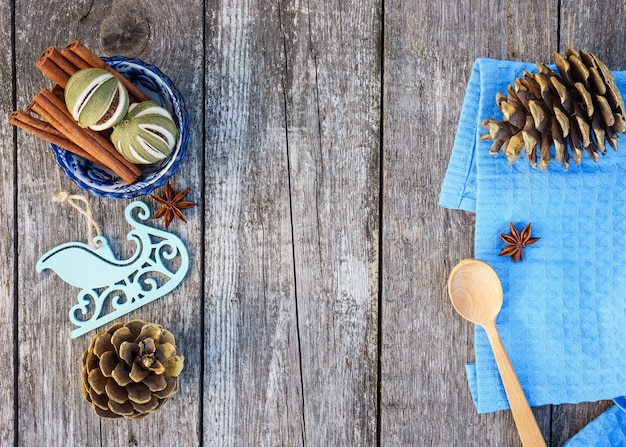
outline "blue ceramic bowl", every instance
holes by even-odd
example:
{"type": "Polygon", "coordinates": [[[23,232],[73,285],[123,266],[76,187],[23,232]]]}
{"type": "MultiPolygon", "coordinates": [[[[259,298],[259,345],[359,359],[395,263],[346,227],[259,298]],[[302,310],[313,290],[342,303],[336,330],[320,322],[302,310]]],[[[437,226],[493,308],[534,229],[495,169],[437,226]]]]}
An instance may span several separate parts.
{"type": "Polygon", "coordinates": [[[171,114],[177,126],[179,134],[177,143],[171,155],[160,162],[150,165],[140,166],[142,174],[134,183],[128,184],[110,170],[97,164],[93,163],[52,144],[48,144],[54,152],[57,164],[61,167],[68,178],[73,181],[82,189],[96,196],[115,199],[129,199],[148,194],[165,183],[177,170],[186,153],[186,148],[189,138],[189,117],[185,109],[183,99],[170,80],[154,66],[146,64],[138,59],[128,59],[118,56],[102,58],[107,64],[115,69],[153,100],[168,110],[171,114]]]}

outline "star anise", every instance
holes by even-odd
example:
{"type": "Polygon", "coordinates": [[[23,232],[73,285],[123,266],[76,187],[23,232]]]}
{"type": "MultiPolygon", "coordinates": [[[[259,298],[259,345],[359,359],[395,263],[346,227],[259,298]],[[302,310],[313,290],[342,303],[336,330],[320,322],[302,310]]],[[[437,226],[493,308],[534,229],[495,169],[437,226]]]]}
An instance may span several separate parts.
{"type": "Polygon", "coordinates": [[[189,188],[187,188],[175,195],[169,182],[166,185],[165,197],[162,197],[151,195],[152,198],[162,205],[154,214],[152,218],[154,219],[164,217],[165,227],[167,228],[175,216],[183,221],[187,222],[181,210],[197,206],[197,204],[189,201],[185,201],[181,200],[188,194],[189,188]]]}
{"type": "Polygon", "coordinates": [[[523,250],[524,247],[534,244],[541,238],[537,237],[531,237],[531,223],[527,224],[520,233],[512,223],[510,223],[510,234],[500,234],[500,238],[507,244],[499,253],[499,256],[511,256],[514,263],[524,259],[523,250]]]}

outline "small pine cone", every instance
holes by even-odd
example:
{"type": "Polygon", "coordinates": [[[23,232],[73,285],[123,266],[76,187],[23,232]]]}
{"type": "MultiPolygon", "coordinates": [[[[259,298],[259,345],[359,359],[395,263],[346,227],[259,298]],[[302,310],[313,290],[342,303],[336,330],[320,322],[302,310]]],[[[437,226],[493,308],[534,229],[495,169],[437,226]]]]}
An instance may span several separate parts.
{"type": "Polygon", "coordinates": [[[569,165],[570,150],[575,163],[580,164],[584,149],[595,162],[599,153],[606,154],[605,139],[615,151],[618,147],[618,133],[626,132],[626,122],[624,118],[624,102],[608,67],[593,54],[568,48],[564,56],[555,51],[554,56],[559,75],[542,63],[537,63],[538,73],[523,72],[523,77],[515,79],[513,85],[508,85],[507,96],[497,93],[496,102],[504,120],[486,119],[480,125],[489,131],[481,136],[481,140],[494,140],[489,153],[497,155],[502,148],[510,163],[517,160],[523,149],[532,166],[536,168],[538,152],[542,171],[546,169],[552,158],[551,151],[553,146],[555,160],[563,164],[566,170],[569,165]]]}
{"type": "Polygon", "coordinates": [[[174,335],[159,325],[137,319],[126,323],[117,323],[107,330],[96,335],[82,358],[83,365],[82,374],[83,379],[82,390],[83,397],[92,404],[94,411],[102,418],[138,418],[154,411],[178,391],[178,377],[183,368],[184,357],[176,351],[174,335]]]}

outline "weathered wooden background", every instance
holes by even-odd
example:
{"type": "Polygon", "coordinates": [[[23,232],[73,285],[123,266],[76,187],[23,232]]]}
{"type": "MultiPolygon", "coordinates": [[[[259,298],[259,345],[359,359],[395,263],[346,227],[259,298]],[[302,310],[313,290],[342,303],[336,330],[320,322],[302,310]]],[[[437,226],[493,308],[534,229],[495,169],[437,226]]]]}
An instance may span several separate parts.
{"type": "MultiPolygon", "coordinates": [[[[100,421],[80,395],[80,359],[93,333],[71,341],[67,313],[77,293],[51,273],[37,274],[33,268],[38,257],[57,243],[87,238],[81,215],[50,200],[58,190],[79,191],[56,166],[44,143],[0,121],[2,160],[0,164],[0,250],[5,256],[0,276],[0,353],[5,373],[0,383],[0,444],[20,446],[196,446],[515,446],[519,443],[509,411],[477,416],[466,385],[464,363],[473,360],[472,326],[453,313],[445,292],[446,277],[455,262],[472,255],[473,215],[441,209],[437,203],[470,68],[476,57],[551,61],[551,52],[571,46],[596,52],[614,69],[626,69],[626,1],[479,1],[324,0],[292,1],[8,0],[0,3],[0,113],[24,107],[47,81],[33,66],[47,45],[62,47],[76,38],[101,55],[136,57],[161,68],[183,94],[191,120],[191,139],[187,157],[172,182],[175,188],[189,187],[199,207],[187,212],[189,223],[176,222],[169,228],[186,240],[193,262],[188,278],[173,293],[131,314],[169,327],[186,357],[180,393],[157,413],[138,421],[100,421]]],[[[547,444],[558,447],[611,404],[604,402],[535,408],[547,444]]],[[[122,216],[127,202],[90,197],[95,216],[117,251],[124,253],[127,228],[122,216]]]]}

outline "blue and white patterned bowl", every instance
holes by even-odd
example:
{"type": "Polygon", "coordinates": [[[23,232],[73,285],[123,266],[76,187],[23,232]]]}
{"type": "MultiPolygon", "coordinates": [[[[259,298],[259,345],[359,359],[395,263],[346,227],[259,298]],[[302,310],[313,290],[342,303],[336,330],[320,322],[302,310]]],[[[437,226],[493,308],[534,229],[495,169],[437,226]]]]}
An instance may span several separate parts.
{"type": "Polygon", "coordinates": [[[118,56],[102,58],[107,64],[115,69],[147,95],[151,99],[170,111],[179,131],[178,141],[171,155],[160,162],[151,165],[141,166],[142,174],[134,183],[128,184],[107,168],[93,163],[52,144],[48,144],[54,152],[57,164],[61,167],[68,178],[73,181],[82,189],[96,196],[115,199],[129,199],[148,194],[165,183],[177,170],[179,165],[186,153],[186,149],[189,139],[189,116],[185,109],[183,99],[169,78],[162,74],[159,69],[154,66],[146,64],[138,59],[129,59],[118,56]]]}

